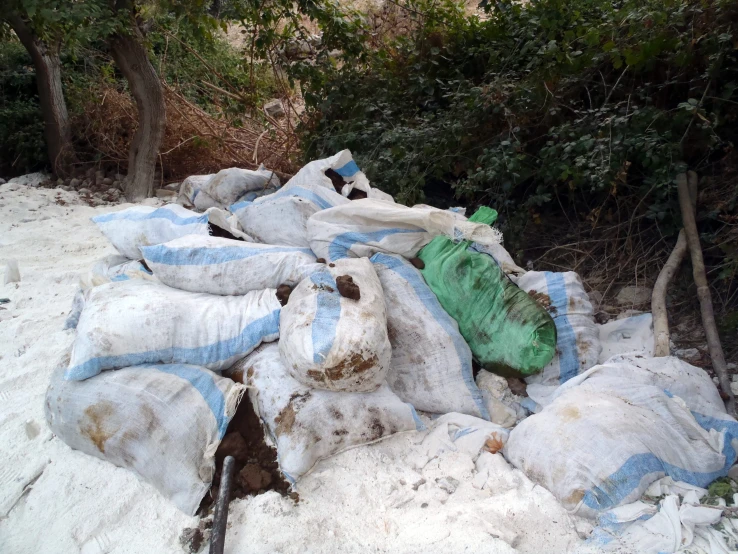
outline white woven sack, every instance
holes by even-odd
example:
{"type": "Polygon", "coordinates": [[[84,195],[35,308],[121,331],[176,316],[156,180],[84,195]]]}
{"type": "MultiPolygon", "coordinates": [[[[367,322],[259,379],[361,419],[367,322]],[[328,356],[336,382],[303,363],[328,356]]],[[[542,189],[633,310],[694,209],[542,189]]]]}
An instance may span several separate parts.
{"type": "Polygon", "coordinates": [[[280,318],[280,337],[279,347],[283,360],[294,378],[309,387],[337,391],[364,392],[376,390],[385,380],[390,364],[391,348],[387,333],[387,321],[384,295],[376,273],[369,259],[353,259],[340,261],[325,266],[305,279],[293,290],[280,318]],[[349,274],[360,290],[360,300],[342,297],[337,290],[336,278],[349,274]]]}
{"type": "Polygon", "coordinates": [[[601,350],[599,331],[594,320],[593,309],[579,275],[574,272],[566,272],[562,273],[529,271],[518,279],[518,286],[531,295],[547,310],[554,320],[557,332],[557,344],[555,357],[539,373],[526,378],[528,396],[541,405],[546,405],[548,398],[559,385],[582,373],[598,363],[601,350]]]}
{"type": "Polygon", "coordinates": [[[315,184],[293,185],[288,184],[277,192],[251,201],[244,200],[231,206],[230,210],[237,218],[244,231],[259,241],[268,244],[276,244],[309,248],[306,227],[308,219],[314,214],[322,210],[352,202],[333,190],[315,184]]]}
{"type": "Polygon", "coordinates": [[[316,213],[308,220],[307,231],[310,247],[318,257],[331,261],[349,257],[370,257],[376,253],[398,254],[408,258],[414,257],[420,249],[431,241],[435,236],[444,235],[455,240],[470,240],[485,244],[498,244],[501,240],[500,232],[486,224],[469,222],[458,214],[430,207],[409,207],[366,198],[316,213]]]}
{"type": "Polygon", "coordinates": [[[148,363],[179,363],[199,365],[215,371],[229,367],[249,353],[263,341],[272,341],[278,339],[280,305],[274,289],[251,292],[244,296],[222,296],[181,291],[156,283],[140,280],[131,280],[98,286],[90,291],[77,327],[77,336],[73,346],[70,364],[65,376],[68,380],[82,380],[97,375],[100,371],[148,363]]]}
{"type": "Polygon", "coordinates": [[[571,513],[594,518],[599,513],[637,500],[651,483],[665,476],[703,488],[726,474],[736,460],[738,442],[738,423],[726,413],[716,389],[705,372],[675,358],[640,359],[624,357],[596,366],[561,386],[554,396],[553,401],[540,412],[525,419],[512,431],[504,452],[506,458],[534,481],[551,491],[571,513]]]}
{"type": "MultiPolygon", "coordinates": [[[[255,171],[233,167],[221,170],[209,179],[202,187],[200,193],[206,195],[220,206],[225,207],[229,206],[237,201],[249,192],[258,192],[266,190],[277,190],[280,186],[280,182],[275,173],[262,167],[255,171]]],[[[195,198],[195,205],[199,207],[195,198]]]]}
{"type": "Polygon", "coordinates": [[[169,204],[160,208],[155,208],[147,206],[136,206],[119,211],[103,214],[92,218],[92,220],[120,253],[127,258],[137,260],[143,258],[139,247],[167,242],[179,237],[192,234],[209,235],[208,218],[207,214],[199,214],[176,204],[169,204]]]}
{"type": "Polygon", "coordinates": [[[246,388],[203,368],[190,365],[141,365],[109,372],[82,382],[64,381],[62,368],[54,373],[46,395],[45,414],[51,430],[70,447],[132,471],[155,488],[187,515],[194,515],[203,497],[210,488],[215,469],[214,454],[246,388]]]}
{"type": "Polygon", "coordinates": [[[212,178],[214,174],[210,174],[206,175],[193,175],[188,177],[181,183],[177,202],[186,207],[193,207],[195,199],[200,192],[203,186],[212,178]]]}
{"type": "Polygon", "coordinates": [[[378,253],[371,258],[383,289],[387,311],[387,328],[392,350],[391,367],[387,375],[387,381],[392,389],[403,401],[411,403],[418,410],[440,414],[458,412],[486,419],[490,417],[482,395],[474,381],[472,366],[472,353],[460,333],[456,321],[445,312],[434,294],[425,282],[419,270],[401,257],[378,253]]]}
{"type": "Polygon", "coordinates": [[[280,468],[288,481],[294,483],[313,468],[317,461],[354,447],[377,441],[399,432],[422,430],[424,426],[411,405],[404,403],[384,384],[376,391],[369,393],[335,392],[308,388],[294,379],[283,363],[276,344],[269,344],[261,347],[237,365],[247,377],[250,398],[272,441],[276,446],[280,468]]]}
{"type": "Polygon", "coordinates": [[[307,275],[323,267],[315,262],[315,255],[307,248],[248,243],[215,237],[192,235],[162,244],[142,248],[146,262],[160,281],[168,286],[187,291],[224,295],[242,295],[251,291],[277,287],[283,283],[293,287],[307,275]]]}

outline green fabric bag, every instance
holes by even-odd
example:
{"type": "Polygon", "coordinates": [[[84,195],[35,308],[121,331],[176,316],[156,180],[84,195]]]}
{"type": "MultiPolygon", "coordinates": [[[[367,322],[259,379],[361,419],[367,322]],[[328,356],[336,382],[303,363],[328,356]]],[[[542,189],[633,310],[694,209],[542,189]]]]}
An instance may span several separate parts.
{"type": "MultiPolygon", "coordinates": [[[[445,237],[436,237],[417,255],[424,263],[423,276],[447,313],[457,321],[462,335],[470,347],[474,357],[484,368],[501,375],[523,377],[538,373],[555,355],[557,335],[553,319],[535,300],[509,280],[492,257],[469,249],[469,240],[457,244],[445,237]]],[[[497,211],[483,206],[468,220],[491,224],[497,219],[497,211]]]]}

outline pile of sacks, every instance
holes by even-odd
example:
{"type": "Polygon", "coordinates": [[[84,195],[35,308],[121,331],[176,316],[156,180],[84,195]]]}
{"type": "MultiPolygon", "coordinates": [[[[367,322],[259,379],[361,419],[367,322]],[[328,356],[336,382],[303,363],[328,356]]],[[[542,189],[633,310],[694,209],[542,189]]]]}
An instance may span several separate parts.
{"type": "Polygon", "coordinates": [[[440,210],[426,206],[404,207],[371,186],[347,150],[308,164],[283,186],[269,170],[228,169],[211,176],[193,176],[183,182],[178,204],[131,208],[92,219],[121,254],[99,262],[83,283],[66,326],[77,330],[69,361],[54,374],[45,409],[51,428],[71,446],[134,471],[191,515],[213,480],[216,451],[246,391],[277,453],[281,474],[293,485],[322,458],[401,432],[425,427],[417,411],[433,414],[459,413],[515,429],[499,434],[503,454],[517,467],[550,490],[572,511],[589,517],[637,498],[650,483],[665,475],[699,485],[726,473],[737,456],[732,444],[735,421],[726,414],[705,372],[669,358],[659,366],[628,357],[597,366],[601,346],[592,306],[576,273],[526,272],[514,264],[493,227],[497,212],[483,207],[468,220],[461,210],[440,210]],[[529,397],[524,399],[511,394],[504,377],[525,378],[529,397]],[[473,361],[481,367],[474,378],[473,361]]]}

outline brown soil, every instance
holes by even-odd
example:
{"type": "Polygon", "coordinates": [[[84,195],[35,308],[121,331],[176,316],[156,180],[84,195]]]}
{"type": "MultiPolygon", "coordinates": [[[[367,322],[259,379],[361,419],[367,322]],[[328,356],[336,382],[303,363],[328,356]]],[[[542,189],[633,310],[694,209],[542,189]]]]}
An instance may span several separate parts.
{"type": "Polygon", "coordinates": [[[361,298],[359,286],[354,282],[352,277],[348,275],[343,275],[336,278],[336,283],[339,293],[344,297],[357,301],[361,298]]]}
{"type": "Polygon", "coordinates": [[[330,179],[337,193],[340,194],[344,185],[346,184],[341,175],[334,170],[329,168],[325,172],[326,177],[330,179]]]}
{"type": "Polygon", "coordinates": [[[316,263],[318,263],[325,264],[326,262],[325,258],[320,257],[322,258],[316,258],[316,263]]]}
{"type": "Polygon", "coordinates": [[[288,303],[289,297],[292,291],[292,287],[286,284],[282,284],[277,288],[276,295],[278,300],[283,307],[288,303]]]}
{"type": "Polygon", "coordinates": [[[513,394],[520,396],[527,397],[527,385],[524,380],[514,377],[507,377],[508,386],[513,394]]]}
{"type": "Polygon", "coordinates": [[[424,269],[425,268],[425,264],[422,259],[418,258],[419,257],[409,258],[410,263],[415,267],[420,270],[424,269]]]}
{"type": "Polygon", "coordinates": [[[231,239],[233,240],[244,241],[244,239],[237,237],[226,230],[210,223],[208,224],[211,236],[231,239]]]}
{"type": "Polygon", "coordinates": [[[205,496],[200,506],[200,515],[204,516],[211,510],[217,497],[223,461],[226,455],[235,457],[235,477],[231,494],[232,500],[273,490],[296,499],[296,495],[290,492],[290,484],[283,479],[278,467],[276,450],[265,443],[263,427],[253,408],[249,397],[245,394],[216,454],[216,471],[210,492],[205,496]]]}
{"type": "Polygon", "coordinates": [[[348,198],[350,200],[356,200],[365,199],[368,197],[367,193],[362,190],[360,190],[355,188],[349,193],[348,198]]]}

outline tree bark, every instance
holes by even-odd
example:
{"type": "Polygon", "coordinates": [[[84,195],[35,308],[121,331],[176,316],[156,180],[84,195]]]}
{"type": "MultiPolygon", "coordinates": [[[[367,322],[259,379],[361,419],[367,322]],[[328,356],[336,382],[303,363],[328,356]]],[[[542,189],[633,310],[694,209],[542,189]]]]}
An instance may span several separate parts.
{"type": "Polygon", "coordinates": [[[40,40],[19,15],[11,15],[8,20],[19,39],[29,53],[34,63],[40,105],[45,125],[45,137],[49,159],[53,172],[60,177],[69,174],[71,169],[71,164],[74,160],[74,150],[72,146],[69,118],[63,92],[61,76],[61,65],[59,57],[59,44],[54,47],[49,45],[40,40]]]}
{"type": "MultiPolygon", "coordinates": [[[[683,228],[679,233],[677,242],[667,261],[661,269],[653,289],[652,298],[652,310],[655,345],[654,346],[654,357],[664,357],[670,355],[670,335],[666,305],[666,292],[669,284],[675,273],[681,264],[688,250],[687,239],[683,228]]],[[[686,181],[689,187],[690,198],[694,211],[696,207],[697,187],[697,174],[691,170],[688,175],[682,174],[677,175],[677,182],[686,181]]]]}
{"type": "Polygon", "coordinates": [[[153,195],[153,187],[157,156],[165,130],[166,114],[163,89],[159,77],[149,59],[147,50],[143,42],[143,36],[135,21],[131,17],[131,32],[127,35],[119,33],[112,36],[110,40],[111,51],[114,59],[123,76],[127,79],[132,94],[135,100],[139,116],[138,126],[130,146],[128,168],[128,173],[124,183],[124,194],[129,201],[137,201],[153,195]]]}
{"type": "Polygon", "coordinates": [[[701,313],[711,359],[723,393],[727,397],[726,408],[731,415],[735,415],[735,399],[730,386],[731,382],[727,372],[726,364],[716,325],[711,295],[708,284],[695,216],[693,211],[687,180],[678,180],[678,187],[679,200],[685,232],[693,266],[693,276],[697,289],[697,293],[701,309],[701,313]]]}

